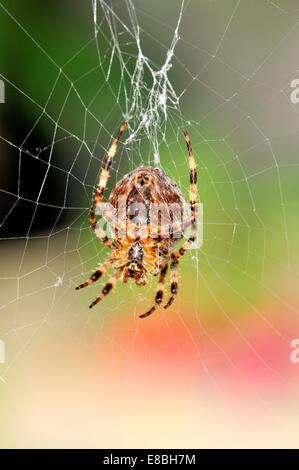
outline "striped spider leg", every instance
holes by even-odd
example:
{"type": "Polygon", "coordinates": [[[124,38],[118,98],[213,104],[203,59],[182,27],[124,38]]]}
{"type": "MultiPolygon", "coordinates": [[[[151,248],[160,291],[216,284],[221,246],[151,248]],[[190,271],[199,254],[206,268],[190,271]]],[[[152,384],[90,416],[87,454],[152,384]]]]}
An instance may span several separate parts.
{"type": "MultiPolygon", "coordinates": [[[[189,136],[186,130],[184,134],[187,146],[189,159],[190,179],[190,189],[189,200],[191,212],[191,217],[184,223],[184,227],[191,225],[192,227],[192,232],[190,236],[182,246],[179,251],[173,251],[171,254],[171,262],[170,266],[171,272],[171,285],[170,287],[171,295],[164,307],[165,310],[172,304],[178,291],[178,268],[179,258],[185,254],[185,253],[196,239],[197,235],[197,209],[196,205],[197,185],[197,171],[189,136]]],[[[164,285],[167,268],[167,263],[162,270],[157,289],[157,292],[155,300],[155,305],[148,311],[144,314],[139,317],[141,318],[145,318],[153,313],[162,301],[164,292],[164,285]]],[[[175,232],[181,228],[178,226],[172,227],[172,231],[175,232]]],[[[160,232],[163,236],[163,227],[160,232]]]]}
{"type": "MultiPolygon", "coordinates": [[[[124,122],[121,127],[114,141],[110,147],[106,156],[105,162],[100,175],[98,184],[97,189],[95,195],[95,206],[99,205],[103,199],[103,194],[106,187],[109,174],[109,170],[112,164],[112,160],[115,155],[119,140],[127,124],[124,122]]],[[[93,207],[90,207],[89,212],[89,217],[90,223],[95,232],[98,237],[106,247],[112,250],[112,244],[103,230],[96,222],[93,207]]],[[[91,284],[99,279],[110,267],[112,263],[110,256],[91,276],[87,281],[76,287],[77,290],[85,287],[91,284]]],[[[105,293],[104,295],[108,294],[111,288],[109,281],[103,290],[103,293],[105,289],[105,293]]],[[[101,299],[98,297],[97,302],[93,302],[90,306],[91,307],[101,299]]]]}

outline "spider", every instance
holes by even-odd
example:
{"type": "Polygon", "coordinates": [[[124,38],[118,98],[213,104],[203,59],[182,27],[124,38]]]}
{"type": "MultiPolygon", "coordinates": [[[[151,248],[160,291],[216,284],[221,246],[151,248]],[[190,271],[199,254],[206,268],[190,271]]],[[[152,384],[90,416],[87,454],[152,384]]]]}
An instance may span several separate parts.
{"type": "MultiPolygon", "coordinates": [[[[148,317],[159,307],[163,300],[165,280],[169,262],[171,271],[171,294],[164,308],[168,308],[173,302],[178,291],[178,266],[179,260],[185,253],[196,239],[197,233],[197,209],[196,205],[197,177],[196,167],[188,133],[184,131],[189,157],[190,179],[190,201],[191,215],[182,222],[177,223],[172,213],[166,226],[162,224],[160,215],[157,224],[153,224],[149,218],[149,211],[154,205],[163,203],[168,208],[173,204],[177,205],[181,210],[185,202],[183,195],[174,181],[158,168],[150,166],[142,166],[126,175],[117,183],[110,196],[109,203],[115,210],[119,210],[119,198],[123,196],[125,203],[125,217],[116,223],[116,235],[122,230],[121,236],[115,236],[111,242],[103,230],[96,222],[93,207],[89,208],[89,219],[91,225],[102,242],[111,252],[107,258],[91,276],[87,281],[75,288],[82,289],[101,278],[111,266],[114,272],[102,290],[101,294],[91,303],[90,308],[94,306],[110,292],[120,277],[124,283],[131,278],[135,280],[136,284],[142,286],[147,283],[147,272],[154,276],[159,276],[154,305],[139,318],[148,317]],[[190,236],[179,250],[175,252],[174,247],[183,236],[185,226],[192,226],[192,231],[190,236]],[[145,208],[144,217],[134,218],[136,211],[132,214],[132,207],[141,203],[145,208]]],[[[105,162],[100,175],[94,201],[96,209],[104,206],[103,195],[107,182],[112,161],[115,155],[119,140],[126,126],[124,121],[106,156],[105,162]]],[[[102,211],[102,215],[107,222],[112,219],[111,210],[102,211]]]]}

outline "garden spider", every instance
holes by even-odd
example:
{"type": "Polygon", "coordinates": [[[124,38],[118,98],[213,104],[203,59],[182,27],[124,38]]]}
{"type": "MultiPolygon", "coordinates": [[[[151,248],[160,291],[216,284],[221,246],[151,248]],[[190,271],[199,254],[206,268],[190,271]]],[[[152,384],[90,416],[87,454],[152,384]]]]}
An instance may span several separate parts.
{"type": "MultiPolygon", "coordinates": [[[[98,297],[91,303],[90,309],[108,294],[122,275],[122,282],[127,282],[129,278],[133,278],[138,286],[147,284],[147,272],[155,276],[160,274],[155,299],[155,304],[139,318],[144,318],[152,314],[161,303],[163,299],[165,279],[169,261],[171,270],[171,296],[163,308],[168,308],[172,303],[178,291],[178,262],[195,240],[197,235],[197,212],[196,201],[197,179],[196,167],[188,133],[184,131],[185,138],[189,155],[190,181],[190,201],[191,215],[180,222],[169,209],[173,203],[178,208],[181,215],[185,202],[181,191],[171,178],[158,168],[150,166],[142,166],[123,177],[116,185],[109,198],[110,207],[116,211],[120,211],[119,202],[121,196],[125,203],[125,216],[115,222],[115,238],[111,242],[103,230],[96,222],[93,207],[90,208],[90,223],[103,244],[112,251],[104,263],[94,272],[88,280],[75,288],[81,289],[95,282],[112,266],[114,272],[98,297]],[[166,206],[169,217],[167,225],[162,224],[160,212],[155,224],[151,221],[149,215],[152,208],[156,205],[160,207],[162,202],[166,206]],[[183,236],[186,226],[192,226],[192,231],[190,236],[178,251],[173,250],[174,246],[183,236]],[[135,212],[131,209],[141,204],[145,207],[144,217],[140,217],[140,211],[135,212]]],[[[126,126],[124,122],[108,152],[100,175],[95,197],[95,207],[100,209],[104,207],[103,196],[109,175],[109,170],[118,145],[119,140],[126,126]]],[[[112,209],[100,211],[107,222],[112,221],[112,209]]]]}

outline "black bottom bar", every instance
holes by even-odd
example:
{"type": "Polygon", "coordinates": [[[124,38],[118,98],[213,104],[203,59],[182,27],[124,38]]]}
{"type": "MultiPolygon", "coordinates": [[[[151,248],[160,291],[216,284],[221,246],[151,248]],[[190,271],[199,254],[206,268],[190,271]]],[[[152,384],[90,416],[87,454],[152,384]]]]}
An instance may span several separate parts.
{"type": "Polygon", "coordinates": [[[82,468],[95,469],[101,467],[105,468],[109,467],[138,468],[145,467],[154,468],[159,465],[170,466],[187,466],[191,468],[196,465],[202,466],[202,468],[210,468],[211,464],[215,464],[219,463],[223,466],[244,465],[255,465],[265,462],[268,466],[273,462],[277,465],[281,464],[285,467],[288,462],[292,462],[298,450],[221,450],[215,449],[205,450],[151,449],[147,450],[135,449],[109,449],[93,449],[89,450],[83,449],[66,450],[62,449],[50,449],[42,450],[24,449],[16,450],[10,449],[4,450],[0,450],[1,468],[9,468],[4,465],[5,460],[10,466],[18,463],[31,465],[38,464],[39,468],[43,468],[44,464],[53,469],[58,465],[67,465],[67,469],[74,465],[82,468]]]}

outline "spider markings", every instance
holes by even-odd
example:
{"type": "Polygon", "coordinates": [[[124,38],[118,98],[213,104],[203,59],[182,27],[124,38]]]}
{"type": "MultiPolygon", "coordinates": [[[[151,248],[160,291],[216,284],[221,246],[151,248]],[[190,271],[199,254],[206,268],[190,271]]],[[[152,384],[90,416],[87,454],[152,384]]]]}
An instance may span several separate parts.
{"type": "MultiPolygon", "coordinates": [[[[173,180],[158,168],[147,166],[140,167],[125,176],[119,181],[110,195],[109,202],[118,213],[120,196],[125,199],[125,220],[117,218],[114,229],[117,235],[111,242],[103,230],[97,225],[92,206],[90,210],[90,223],[103,244],[112,251],[107,259],[92,275],[89,279],[75,289],[81,289],[95,282],[111,267],[115,270],[99,296],[91,303],[90,309],[108,294],[122,275],[122,282],[127,282],[130,277],[140,286],[147,284],[147,272],[155,276],[160,274],[155,299],[155,304],[144,314],[139,317],[144,318],[152,314],[163,301],[165,282],[169,261],[171,272],[171,296],[163,308],[168,308],[173,302],[178,291],[178,265],[180,257],[184,255],[196,238],[197,234],[197,208],[196,204],[197,182],[197,175],[195,162],[188,133],[184,131],[189,157],[190,179],[190,201],[191,216],[182,222],[177,223],[171,208],[171,204],[177,204],[182,215],[184,198],[180,190],[173,180]],[[169,224],[163,226],[159,217],[156,225],[152,222],[149,215],[153,206],[164,204],[170,217],[169,224]],[[178,252],[173,250],[174,245],[183,237],[184,227],[192,225],[192,232],[178,252]],[[135,204],[143,204],[146,213],[136,218],[135,204]]],[[[123,123],[116,138],[110,148],[100,175],[95,197],[95,207],[101,207],[112,161],[115,155],[119,140],[127,123],[123,123]]],[[[110,222],[113,214],[109,210],[102,213],[103,218],[110,222]]]]}

